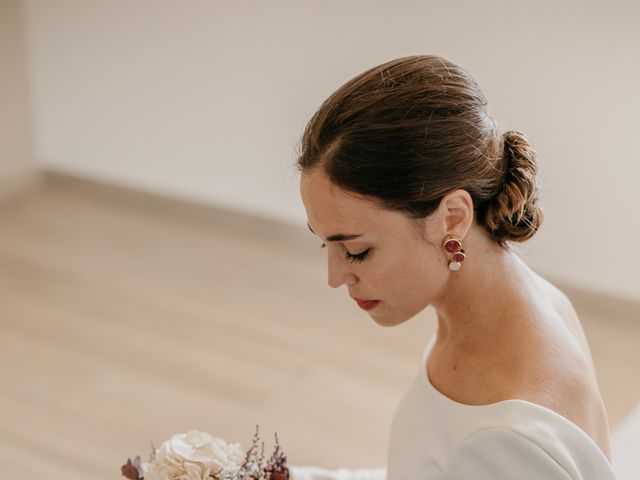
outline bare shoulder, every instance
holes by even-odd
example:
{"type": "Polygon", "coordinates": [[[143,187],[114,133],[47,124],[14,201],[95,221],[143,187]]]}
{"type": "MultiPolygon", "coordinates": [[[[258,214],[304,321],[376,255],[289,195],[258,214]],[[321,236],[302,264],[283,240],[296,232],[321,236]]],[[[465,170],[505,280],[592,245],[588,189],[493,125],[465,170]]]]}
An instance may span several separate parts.
{"type": "Polygon", "coordinates": [[[595,374],[593,371],[593,362],[588,342],[581,322],[577,312],[573,304],[567,295],[558,287],[546,279],[536,274],[536,278],[540,287],[543,291],[546,297],[553,307],[558,319],[562,322],[561,326],[563,326],[572,334],[569,338],[576,342],[585,358],[591,373],[595,374]]]}
{"type": "Polygon", "coordinates": [[[549,314],[552,325],[556,325],[549,335],[542,334],[533,345],[530,354],[534,361],[527,362],[528,368],[522,369],[528,373],[521,378],[528,379],[519,384],[513,383],[517,390],[512,390],[511,394],[546,407],[565,417],[584,431],[599,445],[605,455],[609,456],[609,427],[606,411],[597,382],[596,373],[587,339],[578,315],[571,301],[563,291],[542,277],[538,277],[548,300],[553,307],[549,314]]]}
{"type": "Polygon", "coordinates": [[[607,457],[610,458],[610,433],[606,409],[597,382],[591,361],[585,356],[572,352],[573,348],[567,344],[567,350],[558,351],[557,345],[543,345],[540,350],[541,355],[545,360],[522,370],[517,378],[512,376],[514,383],[503,392],[504,398],[519,398],[545,407],[566,418],[593,439],[607,457]]]}
{"type": "Polygon", "coordinates": [[[504,323],[512,326],[496,333],[482,345],[468,353],[446,344],[433,345],[427,371],[435,387],[454,401],[469,405],[483,405],[517,398],[546,407],[569,420],[592,438],[605,454],[609,457],[609,431],[606,411],[597,383],[595,371],[588,343],[576,310],[567,295],[550,282],[534,274],[524,296],[524,301],[513,301],[505,312],[504,323]]]}

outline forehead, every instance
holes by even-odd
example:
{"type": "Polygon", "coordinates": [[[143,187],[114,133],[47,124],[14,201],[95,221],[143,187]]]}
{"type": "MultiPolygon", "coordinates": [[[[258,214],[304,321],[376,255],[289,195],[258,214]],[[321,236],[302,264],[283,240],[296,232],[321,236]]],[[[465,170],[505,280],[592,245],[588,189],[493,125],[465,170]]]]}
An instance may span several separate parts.
{"type": "Polygon", "coordinates": [[[302,175],[300,181],[300,194],[306,210],[309,223],[317,234],[321,229],[325,234],[341,233],[363,233],[376,229],[383,222],[396,213],[382,208],[364,197],[345,191],[331,182],[323,173],[308,173],[302,175]],[[328,228],[332,231],[323,231],[328,228]]]}

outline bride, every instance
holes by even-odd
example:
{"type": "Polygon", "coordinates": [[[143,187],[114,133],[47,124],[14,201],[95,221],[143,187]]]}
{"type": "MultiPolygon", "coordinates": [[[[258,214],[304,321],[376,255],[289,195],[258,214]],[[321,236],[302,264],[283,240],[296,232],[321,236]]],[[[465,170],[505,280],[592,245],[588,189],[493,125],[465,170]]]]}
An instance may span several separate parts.
{"type": "Polygon", "coordinates": [[[500,132],[486,110],[486,99],[469,72],[444,57],[426,55],[398,58],[369,69],[344,84],[324,102],[305,127],[297,167],[301,173],[300,191],[311,231],[323,242],[328,258],[328,284],[335,289],[345,284],[349,296],[378,324],[389,328],[407,321],[430,305],[435,309],[438,323],[436,335],[428,340],[414,381],[399,403],[391,425],[387,468],[329,470],[313,466],[290,466],[292,480],[351,479],[427,480],[442,479],[505,480],[510,479],[613,479],[608,421],[585,335],[571,302],[560,290],[529,268],[510,248],[509,242],[522,242],[533,236],[542,224],[536,154],[526,135],[516,131],[500,132]]]}

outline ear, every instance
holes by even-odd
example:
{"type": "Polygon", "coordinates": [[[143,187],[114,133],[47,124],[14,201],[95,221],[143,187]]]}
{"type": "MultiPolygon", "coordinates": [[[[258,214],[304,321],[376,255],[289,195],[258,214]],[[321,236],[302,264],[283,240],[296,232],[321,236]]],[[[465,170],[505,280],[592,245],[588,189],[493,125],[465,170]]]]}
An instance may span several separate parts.
{"type": "Polygon", "coordinates": [[[457,189],[449,193],[443,197],[437,209],[438,227],[442,228],[442,238],[448,235],[450,235],[463,240],[471,227],[474,219],[474,208],[473,201],[469,193],[465,190],[461,189],[457,189]]]}

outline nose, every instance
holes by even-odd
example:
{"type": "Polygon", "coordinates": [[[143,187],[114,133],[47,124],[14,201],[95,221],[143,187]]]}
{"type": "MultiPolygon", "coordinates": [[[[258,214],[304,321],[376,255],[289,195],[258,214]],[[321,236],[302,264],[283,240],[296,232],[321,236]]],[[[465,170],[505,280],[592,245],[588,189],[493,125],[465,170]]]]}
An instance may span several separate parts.
{"type": "Polygon", "coordinates": [[[333,288],[339,288],[342,284],[353,285],[357,280],[357,278],[353,272],[351,272],[346,260],[341,257],[339,252],[328,252],[328,285],[333,288]]]}

